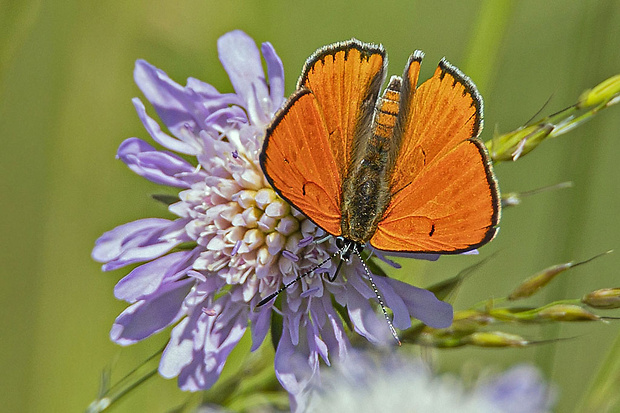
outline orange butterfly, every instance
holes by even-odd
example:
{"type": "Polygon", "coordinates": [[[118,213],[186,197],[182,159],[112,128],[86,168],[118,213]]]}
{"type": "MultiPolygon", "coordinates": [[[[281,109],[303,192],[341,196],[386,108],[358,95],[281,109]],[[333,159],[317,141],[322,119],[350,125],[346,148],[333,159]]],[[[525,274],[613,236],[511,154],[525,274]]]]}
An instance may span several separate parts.
{"type": "Polygon", "coordinates": [[[423,52],[417,50],[410,56],[402,78],[394,75],[380,98],[379,93],[386,75],[387,59],[384,47],[352,40],[319,48],[306,62],[295,91],[267,129],[260,161],[262,169],[277,193],[327,232],[340,238],[340,248],[360,250],[367,243],[380,250],[426,253],[456,254],[474,249],[491,240],[496,233],[500,215],[500,198],[497,184],[485,145],[477,138],[482,128],[482,100],[473,82],[443,58],[431,79],[417,86],[423,52]]]}

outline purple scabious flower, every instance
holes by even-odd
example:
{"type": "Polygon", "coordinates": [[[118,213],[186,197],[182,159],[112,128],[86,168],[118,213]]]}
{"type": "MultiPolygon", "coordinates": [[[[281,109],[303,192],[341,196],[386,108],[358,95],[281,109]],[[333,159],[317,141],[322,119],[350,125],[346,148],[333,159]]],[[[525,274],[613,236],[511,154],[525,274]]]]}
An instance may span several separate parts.
{"type": "Polygon", "coordinates": [[[432,372],[428,365],[418,358],[413,359],[394,354],[388,355],[373,354],[369,352],[352,352],[347,359],[322,375],[321,384],[317,386],[311,391],[308,413],[331,411],[346,413],[359,413],[385,411],[390,412],[445,413],[549,413],[555,402],[555,388],[544,381],[539,371],[531,365],[518,365],[501,374],[486,374],[471,385],[467,385],[458,377],[452,374],[437,375],[432,372]]]}
{"type": "MultiPolygon", "coordinates": [[[[131,345],[174,324],[159,366],[159,373],[166,378],[178,377],[180,389],[194,391],[210,388],[218,378],[229,354],[250,327],[254,351],[263,341],[269,329],[273,310],[281,314],[283,323],[275,357],[276,376],[291,395],[292,409],[304,409],[300,401],[317,378],[320,358],[329,365],[331,359],[344,359],[351,346],[336,307],[345,308],[355,331],[373,343],[389,342],[391,335],[385,321],[375,313],[375,297],[359,260],[351,259],[332,283],[327,279],[336,269],[330,262],[290,287],[282,295],[277,308],[272,303],[256,308],[259,301],[337,251],[333,239],[278,196],[264,177],[258,161],[266,128],[284,100],[284,72],[282,64],[271,44],[263,42],[260,51],[252,39],[240,30],[223,35],[218,42],[219,58],[230,78],[235,93],[221,93],[212,86],[190,77],[185,87],[175,83],[162,71],[144,61],[137,61],[134,73],[135,81],[169,132],[164,131],[147,113],[144,105],[138,97],[132,101],[151,139],[168,150],[161,150],[138,138],[129,138],[120,145],[117,155],[132,171],[155,183],[179,189],[178,201],[168,206],[175,219],[147,218],[122,225],[102,235],[96,242],[91,256],[107,271],[138,263],[115,287],[115,296],[131,304],[117,318],[111,330],[111,339],[121,345],[131,345]],[[263,70],[261,52],[266,64],[266,76],[263,70]]],[[[452,307],[438,300],[428,291],[389,278],[375,277],[378,289],[393,312],[395,326],[402,329],[411,327],[411,316],[437,328],[449,326],[452,319],[452,307]]]]}

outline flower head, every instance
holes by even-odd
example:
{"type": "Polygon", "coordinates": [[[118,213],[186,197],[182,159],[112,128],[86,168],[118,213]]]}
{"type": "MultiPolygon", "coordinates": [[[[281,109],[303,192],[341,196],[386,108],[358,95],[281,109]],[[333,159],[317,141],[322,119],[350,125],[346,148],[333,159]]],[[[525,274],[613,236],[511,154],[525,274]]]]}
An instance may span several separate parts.
{"type": "MultiPolygon", "coordinates": [[[[108,271],[137,263],[141,263],[115,286],[115,296],[131,304],[117,318],[111,332],[112,340],[122,345],[135,343],[171,325],[175,325],[159,366],[159,373],[165,377],[178,377],[180,388],[193,391],[209,388],[219,377],[227,357],[245,333],[250,322],[254,350],[262,343],[269,329],[273,310],[282,314],[283,323],[275,358],[276,375],[297,407],[310,382],[316,379],[320,358],[329,364],[330,357],[341,358],[347,354],[350,345],[336,307],[345,308],[355,331],[375,344],[390,340],[389,329],[370,303],[375,297],[360,262],[352,259],[332,283],[327,276],[334,275],[335,267],[330,261],[286,290],[277,310],[272,303],[256,308],[257,303],[287,282],[308,271],[337,251],[334,240],[277,195],[263,175],[258,160],[266,127],[284,100],[284,71],[280,60],[270,43],[263,43],[260,53],[252,39],[242,32],[234,30],[218,40],[219,59],[230,77],[235,93],[220,93],[213,86],[191,78],[181,87],[163,72],[144,61],[137,62],[134,74],[136,82],[170,133],[163,131],[157,122],[147,114],[144,104],[136,97],[133,102],[139,116],[152,139],[168,150],[161,150],[138,138],[127,139],[119,146],[118,157],[136,173],[158,184],[179,188],[178,200],[168,206],[175,219],[147,218],[122,225],[102,235],[97,241],[92,255],[108,271]],[[266,64],[267,76],[263,72],[261,52],[266,64]]],[[[392,279],[376,276],[375,281],[386,303],[393,311],[395,327],[410,328],[412,316],[432,326],[445,327],[451,323],[452,308],[429,292],[392,279]]]]}
{"type": "Polygon", "coordinates": [[[536,368],[528,365],[517,365],[500,375],[487,375],[478,380],[473,386],[466,386],[458,377],[448,374],[440,376],[433,374],[427,365],[419,359],[409,359],[395,354],[379,356],[368,353],[353,352],[347,360],[337,365],[322,376],[322,384],[312,392],[309,412],[332,411],[358,413],[383,411],[398,412],[414,411],[418,413],[446,413],[451,412],[470,413],[541,413],[548,412],[555,400],[553,389],[544,381],[536,368]]]}

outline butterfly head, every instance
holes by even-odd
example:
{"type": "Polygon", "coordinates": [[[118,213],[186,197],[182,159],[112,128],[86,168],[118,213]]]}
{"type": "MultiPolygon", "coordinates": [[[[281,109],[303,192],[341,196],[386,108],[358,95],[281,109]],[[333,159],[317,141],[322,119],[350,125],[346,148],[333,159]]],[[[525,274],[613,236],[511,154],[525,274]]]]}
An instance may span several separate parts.
{"type": "Polygon", "coordinates": [[[337,236],[336,239],[336,245],[340,252],[340,258],[343,260],[348,262],[350,258],[353,253],[358,254],[364,249],[365,245],[359,242],[351,240],[341,236],[337,236]]]}

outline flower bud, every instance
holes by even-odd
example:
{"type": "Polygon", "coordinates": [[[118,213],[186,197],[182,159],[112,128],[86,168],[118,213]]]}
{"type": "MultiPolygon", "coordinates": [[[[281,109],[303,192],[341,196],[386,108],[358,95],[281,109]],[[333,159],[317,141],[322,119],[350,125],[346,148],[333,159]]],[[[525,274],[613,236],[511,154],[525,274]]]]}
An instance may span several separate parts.
{"type": "Polygon", "coordinates": [[[557,304],[544,308],[537,313],[537,316],[542,319],[557,321],[598,321],[602,318],[592,313],[577,305],[565,304],[557,304]]]}
{"type": "Polygon", "coordinates": [[[479,328],[487,325],[493,322],[495,318],[484,312],[476,310],[463,310],[454,312],[453,324],[448,328],[453,332],[475,332],[479,328]]]}
{"type": "Polygon", "coordinates": [[[610,250],[583,261],[577,262],[571,262],[555,265],[544,270],[528,278],[513,291],[508,297],[509,300],[515,300],[529,297],[545,286],[560,273],[574,267],[585,264],[597,258],[612,252],[614,250],[610,250]]]}
{"type": "Polygon", "coordinates": [[[546,285],[556,276],[560,273],[572,267],[574,263],[565,263],[557,265],[548,268],[528,278],[515,289],[508,297],[509,300],[515,300],[530,297],[546,285]]]}
{"type": "Polygon", "coordinates": [[[490,332],[475,332],[465,338],[468,344],[484,347],[525,347],[529,342],[519,335],[511,334],[499,331],[494,331],[490,332]]]}
{"type": "Polygon", "coordinates": [[[494,308],[489,310],[489,315],[496,320],[504,322],[525,322],[533,320],[536,317],[531,308],[494,308]]]}
{"type": "Polygon", "coordinates": [[[432,331],[426,331],[421,333],[416,341],[419,345],[438,348],[453,348],[462,346],[466,344],[461,339],[459,336],[438,334],[433,334],[438,332],[436,330],[432,331]]]}
{"type": "Polygon", "coordinates": [[[620,288],[605,288],[603,289],[596,290],[587,294],[582,298],[582,302],[589,306],[594,308],[605,309],[609,309],[620,308],[620,288]]]}
{"type": "Polygon", "coordinates": [[[554,129],[554,125],[547,123],[542,123],[521,128],[516,130],[492,139],[486,142],[486,145],[489,150],[491,157],[494,162],[505,161],[515,161],[520,157],[530,152],[542,142],[554,129]]]}
{"type": "Polygon", "coordinates": [[[577,104],[578,109],[594,106],[608,102],[615,97],[620,96],[620,74],[610,77],[593,88],[582,93],[577,104]]]}

